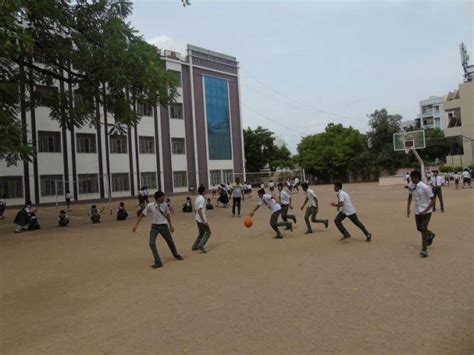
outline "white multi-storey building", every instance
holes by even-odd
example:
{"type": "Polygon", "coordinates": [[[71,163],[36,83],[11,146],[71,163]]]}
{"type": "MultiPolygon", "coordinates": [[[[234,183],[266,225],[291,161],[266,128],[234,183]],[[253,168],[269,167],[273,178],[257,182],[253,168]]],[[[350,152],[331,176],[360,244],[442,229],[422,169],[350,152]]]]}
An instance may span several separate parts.
{"type": "Polygon", "coordinates": [[[438,128],[442,130],[446,128],[444,116],[444,110],[443,106],[444,102],[444,97],[430,96],[428,99],[420,101],[420,112],[417,116],[416,122],[419,127],[424,129],[429,128],[438,128]]]}
{"type": "MultiPolygon", "coordinates": [[[[27,199],[36,204],[53,202],[69,190],[74,200],[88,200],[108,197],[109,191],[112,197],[135,196],[143,185],[150,190],[160,189],[168,193],[184,192],[201,184],[208,186],[230,180],[235,176],[245,177],[238,69],[238,63],[235,57],[188,45],[186,57],[167,50],[162,52],[168,70],[175,72],[179,80],[177,102],[167,107],[137,107],[137,112],[143,116],[139,124],[122,135],[108,135],[111,125],[114,121],[111,113],[100,112],[100,125],[72,129],[60,128],[58,122],[50,119],[50,109],[40,101],[35,109],[26,113],[22,120],[27,125],[28,139],[37,149],[37,154],[32,162],[22,162],[15,166],[7,167],[6,162],[0,160],[0,195],[5,195],[9,205],[23,204],[27,199]]],[[[47,90],[59,91],[60,83],[53,87],[36,86],[34,91],[47,90]]],[[[64,90],[74,95],[73,90],[65,85],[64,90]]]]}

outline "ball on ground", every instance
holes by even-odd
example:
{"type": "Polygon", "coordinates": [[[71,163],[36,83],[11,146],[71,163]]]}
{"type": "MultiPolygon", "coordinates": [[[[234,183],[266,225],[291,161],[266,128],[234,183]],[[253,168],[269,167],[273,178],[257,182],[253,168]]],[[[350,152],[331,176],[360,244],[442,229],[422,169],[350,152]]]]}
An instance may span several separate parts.
{"type": "Polygon", "coordinates": [[[253,222],[251,218],[246,218],[244,221],[244,225],[248,228],[250,228],[253,224],[253,222]]]}

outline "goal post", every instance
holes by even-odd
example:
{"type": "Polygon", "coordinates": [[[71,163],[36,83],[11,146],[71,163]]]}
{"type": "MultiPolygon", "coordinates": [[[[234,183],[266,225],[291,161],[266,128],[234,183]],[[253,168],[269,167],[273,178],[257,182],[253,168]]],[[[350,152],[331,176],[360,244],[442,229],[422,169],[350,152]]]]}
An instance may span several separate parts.
{"type": "Polygon", "coordinates": [[[423,130],[416,130],[418,131],[401,132],[393,134],[393,143],[394,151],[405,151],[406,154],[409,154],[411,150],[420,164],[422,179],[424,179],[425,173],[425,168],[424,163],[417,150],[426,148],[425,131],[423,130]]]}

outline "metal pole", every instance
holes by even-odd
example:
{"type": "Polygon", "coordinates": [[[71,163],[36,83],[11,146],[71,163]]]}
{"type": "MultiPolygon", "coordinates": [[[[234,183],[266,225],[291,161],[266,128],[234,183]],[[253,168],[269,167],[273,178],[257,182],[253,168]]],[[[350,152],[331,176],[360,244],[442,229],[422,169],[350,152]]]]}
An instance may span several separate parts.
{"type": "Polygon", "coordinates": [[[111,194],[110,177],[108,174],[107,177],[108,192],[109,208],[111,217],[113,215],[112,208],[111,194]]]}
{"type": "Polygon", "coordinates": [[[425,175],[425,168],[423,160],[421,158],[418,153],[416,149],[411,149],[411,150],[414,154],[420,164],[421,168],[421,172],[422,180],[423,182],[425,175]]]}
{"type": "Polygon", "coordinates": [[[56,205],[56,209],[58,209],[58,186],[57,184],[58,180],[54,180],[55,182],[55,191],[56,205]]]}

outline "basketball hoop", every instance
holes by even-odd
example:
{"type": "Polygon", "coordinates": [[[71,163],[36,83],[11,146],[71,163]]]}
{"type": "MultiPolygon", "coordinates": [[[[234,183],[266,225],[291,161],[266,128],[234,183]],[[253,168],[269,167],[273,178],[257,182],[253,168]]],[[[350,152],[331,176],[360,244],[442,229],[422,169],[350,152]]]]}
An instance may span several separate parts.
{"type": "Polygon", "coordinates": [[[407,154],[411,151],[410,150],[414,148],[414,141],[412,140],[405,140],[404,143],[404,149],[406,154],[407,154]]]}

